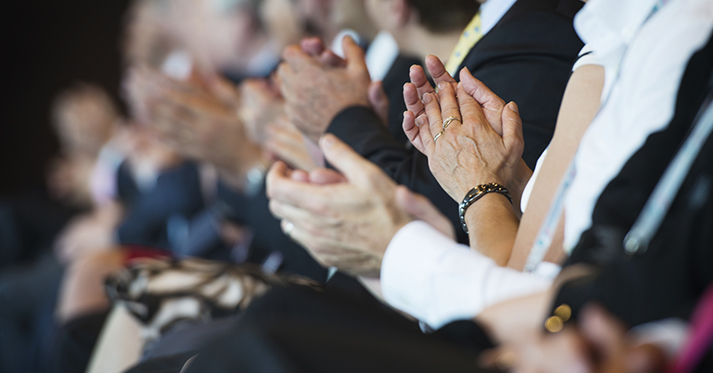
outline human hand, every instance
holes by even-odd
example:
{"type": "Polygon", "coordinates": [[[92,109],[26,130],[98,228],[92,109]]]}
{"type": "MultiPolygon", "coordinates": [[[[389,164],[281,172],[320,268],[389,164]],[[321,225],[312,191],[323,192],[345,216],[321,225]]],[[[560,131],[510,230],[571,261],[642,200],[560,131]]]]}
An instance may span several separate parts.
{"type": "Polygon", "coordinates": [[[135,70],[136,78],[132,83],[133,99],[139,107],[139,117],[164,140],[182,154],[189,157],[212,163],[222,170],[239,178],[261,158],[261,148],[247,138],[243,124],[236,114],[239,96],[236,90],[220,79],[214,77],[205,81],[203,86],[171,79],[156,71],[144,68],[135,70]]]}
{"type": "MultiPolygon", "coordinates": [[[[324,45],[323,41],[319,38],[306,38],[300,44],[303,51],[312,56],[321,63],[324,67],[342,67],[346,66],[346,61],[334,53],[324,45]]],[[[367,93],[369,103],[374,110],[385,125],[388,125],[389,100],[385,92],[381,81],[375,81],[370,83],[367,93]]]]}
{"type": "Polygon", "coordinates": [[[337,169],[342,172],[344,178],[340,180],[331,170],[317,169],[308,174],[303,171],[290,172],[282,162],[276,163],[267,175],[267,189],[270,199],[270,208],[274,215],[281,219],[283,228],[288,235],[307,249],[323,266],[334,266],[352,274],[378,277],[384,253],[393,236],[408,222],[420,217],[454,237],[453,229],[448,220],[423,197],[415,195],[402,186],[398,186],[379,168],[359,155],[333,135],[328,134],[323,137],[320,143],[326,159],[337,169]]]}
{"type": "Polygon", "coordinates": [[[285,111],[284,101],[281,96],[278,88],[273,86],[269,80],[252,78],[244,80],[240,85],[241,97],[241,103],[238,110],[239,116],[243,123],[250,140],[258,144],[263,144],[269,137],[266,131],[269,126],[273,124],[279,117],[284,115],[285,111]]]}
{"type": "Polygon", "coordinates": [[[626,328],[622,323],[599,306],[589,306],[583,310],[578,327],[568,327],[557,333],[527,339],[513,348],[515,372],[576,372],[627,373],[664,372],[666,365],[665,359],[661,350],[650,344],[638,344],[629,335],[626,328]]]}
{"type": "MultiPolygon", "coordinates": [[[[422,99],[426,93],[436,93],[436,90],[430,85],[422,66],[412,66],[410,73],[411,83],[404,84],[404,99],[408,110],[404,116],[403,128],[410,141],[419,151],[424,152],[419,130],[420,123],[429,124],[422,99]]],[[[501,116],[506,103],[478,80],[465,68],[467,72],[461,71],[460,78],[465,89],[482,107],[484,116],[498,134],[502,135],[502,127],[501,116]]],[[[450,76],[442,62],[436,56],[430,55],[426,57],[426,66],[439,89],[444,84],[454,85],[454,91],[456,82],[454,78],[450,76]]]]}
{"type": "Polygon", "coordinates": [[[424,105],[429,124],[424,123],[419,129],[420,136],[425,152],[429,159],[429,166],[434,175],[446,192],[456,201],[460,201],[471,188],[480,184],[497,183],[511,188],[515,180],[514,171],[521,158],[523,146],[521,122],[517,110],[517,106],[513,103],[509,104],[503,112],[503,136],[499,135],[487,121],[480,105],[466,92],[461,83],[457,87],[457,98],[452,85],[444,84],[438,95],[431,93],[424,94],[424,105]],[[455,118],[448,127],[444,129],[445,118],[455,118]]]}
{"type": "Polygon", "coordinates": [[[351,38],[345,37],[343,43],[346,58],[345,66],[327,66],[311,54],[307,53],[299,46],[289,46],[283,53],[284,62],[280,65],[278,70],[281,91],[286,103],[286,110],[288,117],[292,123],[315,142],[325,132],[333,118],[343,110],[349,107],[358,105],[369,106],[368,91],[370,80],[365,61],[364,51],[351,38]]]}
{"type": "MultiPolygon", "coordinates": [[[[309,149],[307,143],[308,139],[293,125],[284,117],[280,117],[273,124],[268,126],[266,132],[267,139],[264,143],[265,150],[277,159],[282,160],[292,167],[307,171],[311,171],[319,166],[309,149]]],[[[311,145],[315,150],[317,145],[311,145]]]]}

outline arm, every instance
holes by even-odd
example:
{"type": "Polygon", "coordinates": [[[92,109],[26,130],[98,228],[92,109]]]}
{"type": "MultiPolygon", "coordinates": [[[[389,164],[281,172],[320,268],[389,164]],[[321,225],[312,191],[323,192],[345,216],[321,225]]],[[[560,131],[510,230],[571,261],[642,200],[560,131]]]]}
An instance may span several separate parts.
{"type": "MultiPolygon", "coordinates": [[[[519,226],[511,257],[507,265],[520,271],[523,267],[560,182],[574,157],[580,141],[582,137],[598,110],[604,81],[604,70],[601,66],[593,65],[584,65],[576,70],[572,75],[566,89],[559,114],[554,136],[534,187],[526,209],[519,226]]],[[[561,216],[560,222],[555,239],[545,259],[549,261],[560,262],[558,254],[562,252],[562,242],[563,220],[561,216]]]]}

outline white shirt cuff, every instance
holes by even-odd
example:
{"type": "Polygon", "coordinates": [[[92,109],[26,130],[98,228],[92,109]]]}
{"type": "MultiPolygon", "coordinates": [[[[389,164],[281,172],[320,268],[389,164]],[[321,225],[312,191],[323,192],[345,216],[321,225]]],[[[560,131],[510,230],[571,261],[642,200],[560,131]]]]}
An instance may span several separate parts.
{"type": "Polygon", "coordinates": [[[383,259],[381,271],[381,286],[384,299],[392,306],[413,316],[426,323],[432,328],[437,329],[448,323],[456,320],[473,318],[488,306],[513,298],[545,290],[551,285],[552,279],[533,274],[528,274],[508,268],[499,266],[491,259],[466,246],[457,243],[423,221],[414,221],[403,227],[394,237],[388,247],[383,259]]]}

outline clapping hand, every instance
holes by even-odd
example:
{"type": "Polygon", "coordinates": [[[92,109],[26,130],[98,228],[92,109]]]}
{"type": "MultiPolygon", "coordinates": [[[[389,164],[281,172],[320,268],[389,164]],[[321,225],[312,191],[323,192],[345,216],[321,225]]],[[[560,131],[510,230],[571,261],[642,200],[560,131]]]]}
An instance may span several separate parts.
{"type": "Polygon", "coordinates": [[[424,197],[414,194],[402,186],[398,186],[379,168],[359,155],[333,135],[324,135],[320,144],[326,158],[342,175],[334,171],[318,168],[309,173],[302,171],[290,171],[284,163],[277,162],[267,176],[267,191],[270,198],[270,208],[274,215],[281,219],[284,232],[305,247],[323,266],[333,266],[352,274],[378,277],[384,253],[390,241],[399,229],[414,219],[420,219],[430,223],[446,234],[454,236],[452,224],[424,197]]]}
{"type": "Polygon", "coordinates": [[[465,69],[460,72],[461,83],[457,83],[446,71],[442,63],[434,56],[429,56],[425,62],[438,87],[437,93],[429,83],[422,68],[417,66],[413,67],[410,73],[412,82],[404,85],[404,97],[408,110],[404,115],[403,128],[409,139],[416,148],[428,157],[431,170],[443,188],[455,201],[460,202],[470,189],[481,184],[498,183],[507,187],[517,201],[531,172],[521,159],[524,144],[521,121],[516,103],[507,104],[465,69]]]}

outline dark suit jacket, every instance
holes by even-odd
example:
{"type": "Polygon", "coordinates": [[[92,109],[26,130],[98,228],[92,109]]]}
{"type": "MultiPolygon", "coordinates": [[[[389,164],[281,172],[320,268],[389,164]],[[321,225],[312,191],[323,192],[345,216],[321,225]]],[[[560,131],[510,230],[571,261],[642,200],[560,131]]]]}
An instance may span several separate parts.
{"type": "MultiPolygon", "coordinates": [[[[494,27],[475,46],[466,57],[461,67],[467,66],[473,74],[506,101],[515,101],[519,106],[523,122],[525,141],[524,159],[532,169],[539,156],[551,139],[560,103],[576,57],[583,45],[573,30],[573,16],[583,3],[577,0],[518,0],[494,27]]],[[[371,109],[364,107],[351,107],[338,114],[331,123],[328,132],[335,134],[364,156],[378,165],[399,183],[427,196],[456,226],[460,226],[457,213],[457,205],[442,189],[430,172],[427,158],[414,149],[405,147],[400,141],[394,139],[388,132],[400,131],[401,123],[390,123],[391,130],[387,131],[371,109]]],[[[462,230],[457,229],[459,241],[467,243],[467,237],[462,230]]]]}
{"type": "Polygon", "coordinates": [[[171,248],[168,225],[169,220],[173,218],[189,219],[199,212],[204,206],[203,196],[201,190],[199,172],[196,164],[192,162],[185,162],[181,165],[166,171],[159,175],[155,186],[149,191],[141,192],[127,169],[126,163],[121,164],[117,178],[119,197],[124,204],[127,210],[126,216],[116,232],[118,242],[122,244],[132,244],[157,247],[167,249],[171,248]]]}
{"type": "Polygon", "coordinates": [[[616,178],[612,180],[600,197],[593,213],[593,227],[583,235],[570,260],[570,264],[584,262],[602,267],[598,275],[566,284],[560,292],[557,303],[568,303],[573,307],[575,317],[582,306],[591,301],[599,302],[630,326],[674,316],[687,317],[692,307],[713,278],[713,194],[710,189],[713,182],[713,138],[708,139],[693,165],[662,224],[645,253],[629,258],[623,254],[622,239],[634,223],[651,193],[692,126],[695,117],[712,88],[711,77],[713,69],[713,37],[704,49],[693,56],[684,75],[678,96],[675,114],[668,128],[649,136],[645,144],[627,163],[616,178]],[[616,245],[619,251],[606,252],[601,247],[616,245]],[[604,226],[606,232],[614,232],[607,235],[599,234],[604,226]]]}

